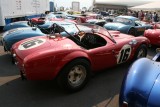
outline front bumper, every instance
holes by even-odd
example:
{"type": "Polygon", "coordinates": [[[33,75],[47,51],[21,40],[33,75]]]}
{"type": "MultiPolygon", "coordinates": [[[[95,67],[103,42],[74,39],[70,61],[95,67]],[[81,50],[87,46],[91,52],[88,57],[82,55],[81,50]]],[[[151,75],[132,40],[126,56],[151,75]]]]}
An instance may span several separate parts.
{"type": "Polygon", "coordinates": [[[22,80],[26,80],[26,76],[25,71],[24,64],[23,64],[19,61],[21,60],[17,58],[19,57],[15,56],[17,55],[12,53],[11,56],[12,54],[12,63],[18,66],[18,67],[20,71],[20,75],[22,80]]]}

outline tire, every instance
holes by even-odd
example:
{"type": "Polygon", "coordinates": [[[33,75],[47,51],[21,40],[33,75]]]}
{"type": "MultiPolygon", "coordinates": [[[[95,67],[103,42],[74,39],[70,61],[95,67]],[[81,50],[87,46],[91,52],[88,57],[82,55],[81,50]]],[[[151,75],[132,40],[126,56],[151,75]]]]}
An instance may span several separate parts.
{"type": "Polygon", "coordinates": [[[128,32],[129,35],[131,35],[135,36],[136,32],[135,34],[135,29],[134,28],[130,28],[128,32]]]}
{"type": "Polygon", "coordinates": [[[90,75],[90,64],[87,60],[83,59],[77,59],[75,60],[74,60],[65,66],[60,73],[57,78],[57,82],[60,87],[68,91],[73,92],[78,91],[84,87],[87,83],[89,81],[90,75]]]}
{"type": "Polygon", "coordinates": [[[139,46],[136,51],[134,58],[134,60],[136,60],[140,58],[146,57],[147,55],[147,46],[144,44],[143,44],[139,46]]]}

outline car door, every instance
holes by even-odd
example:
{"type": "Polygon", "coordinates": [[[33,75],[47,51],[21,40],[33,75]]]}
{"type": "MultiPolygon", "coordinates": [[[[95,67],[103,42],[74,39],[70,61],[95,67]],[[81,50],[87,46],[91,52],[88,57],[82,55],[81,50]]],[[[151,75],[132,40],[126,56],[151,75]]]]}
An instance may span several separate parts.
{"type": "Polygon", "coordinates": [[[103,69],[114,66],[118,64],[124,63],[124,62],[128,61],[128,60],[130,57],[132,52],[132,48],[130,44],[129,46],[129,42],[114,43],[110,41],[111,42],[106,41],[108,42],[105,46],[97,48],[90,50],[90,52],[91,50],[90,55],[93,57],[91,58],[94,66],[94,70],[98,70],[103,69]]]}
{"type": "Polygon", "coordinates": [[[114,51],[115,45],[113,44],[106,44],[106,46],[99,47],[94,49],[88,50],[90,51],[89,53],[91,57],[92,63],[93,67],[92,65],[93,70],[95,70],[95,71],[110,67],[116,64],[116,57],[114,51]]]}

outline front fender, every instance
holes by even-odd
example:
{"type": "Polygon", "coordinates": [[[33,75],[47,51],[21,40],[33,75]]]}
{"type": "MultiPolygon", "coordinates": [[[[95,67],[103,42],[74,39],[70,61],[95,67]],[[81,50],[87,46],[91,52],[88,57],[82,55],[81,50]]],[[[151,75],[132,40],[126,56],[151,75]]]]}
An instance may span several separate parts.
{"type": "MultiPolygon", "coordinates": [[[[159,91],[160,87],[160,75],[158,75],[157,80],[156,78],[155,83],[150,94],[149,99],[148,97],[147,107],[160,107],[160,95],[159,91]]],[[[160,69],[160,68],[159,67],[159,69],[160,69]]]]}
{"type": "Polygon", "coordinates": [[[157,64],[157,62],[155,62],[149,59],[145,58],[140,58],[142,59],[137,60],[130,68],[128,73],[126,75],[123,81],[121,89],[119,102],[121,106],[124,101],[129,103],[129,105],[141,105],[146,106],[149,95],[152,88],[154,84],[155,80],[156,79],[158,74],[160,73],[159,69],[156,68],[157,64]]]}

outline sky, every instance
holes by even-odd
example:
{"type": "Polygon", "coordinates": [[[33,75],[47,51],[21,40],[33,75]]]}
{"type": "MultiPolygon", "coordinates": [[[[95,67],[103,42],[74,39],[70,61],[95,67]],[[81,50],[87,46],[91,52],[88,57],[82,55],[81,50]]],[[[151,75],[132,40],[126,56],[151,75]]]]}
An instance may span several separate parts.
{"type": "Polygon", "coordinates": [[[72,2],[74,1],[78,2],[76,1],[80,2],[80,8],[84,7],[88,7],[87,8],[91,6],[92,6],[93,2],[93,0],[54,0],[55,2],[55,6],[59,7],[62,6],[66,8],[68,8],[72,7],[72,2]]]}
{"type": "MultiPolygon", "coordinates": [[[[160,0],[94,0],[99,3],[104,3],[102,4],[106,3],[113,4],[117,4],[131,6],[139,5],[150,2],[156,1],[160,1],[160,0]]],[[[93,0],[54,0],[56,8],[57,7],[61,7],[62,6],[66,8],[68,8],[72,7],[72,3],[73,1],[77,1],[80,2],[80,8],[85,7],[89,8],[89,7],[93,5],[93,0]]]]}

